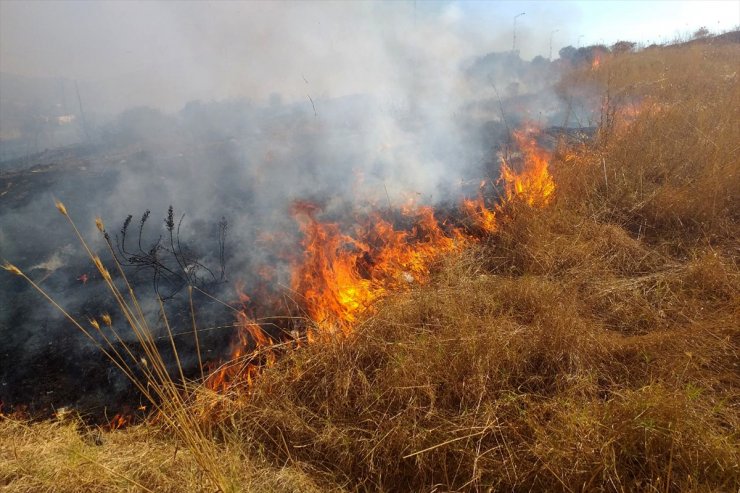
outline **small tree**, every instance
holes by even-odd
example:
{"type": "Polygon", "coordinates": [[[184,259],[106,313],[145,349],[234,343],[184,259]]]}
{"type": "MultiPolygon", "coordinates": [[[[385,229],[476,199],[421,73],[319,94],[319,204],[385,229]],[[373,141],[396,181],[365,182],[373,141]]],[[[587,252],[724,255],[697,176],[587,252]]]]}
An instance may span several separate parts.
{"type": "Polygon", "coordinates": [[[611,48],[612,53],[616,55],[627,53],[633,51],[636,45],[634,42],[624,41],[619,41],[614,44],[611,48]]]}
{"type": "Polygon", "coordinates": [[[692,37],[694,39],[701,39],[706,38],[709,34],[709,30],[705,27],[704,26],[695,31],[692,37]]]}
{"type": "Polygon", "coordinates": [[[574,60],[578,51],[575,47],[570,45],[565,47],[564,47],[559,50],[559,57],[563,60],[570,62],[574,60]]]}

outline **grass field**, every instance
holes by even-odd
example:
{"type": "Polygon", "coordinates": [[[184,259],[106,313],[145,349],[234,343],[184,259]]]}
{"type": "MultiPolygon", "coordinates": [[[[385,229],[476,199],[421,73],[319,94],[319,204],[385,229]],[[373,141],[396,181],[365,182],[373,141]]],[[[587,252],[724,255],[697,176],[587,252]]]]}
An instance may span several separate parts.
{"type": "Polygon", "coordinates": [[[736,491],[740,485],[739,345],[740,333],[740,44],[705,43],[647,49],[602,60],[598,68],[573,69],[560,84],[561,92],[589,91],[603,98],[602,124],[594,142],[561,144],[549,166],[557,188],[551,205],[541,208],[515,202],[508,204],[497,231],[462,253],[439,264],[430,283],[390,297],[347,338],[320,341],[284,355],[257,378],[250,397],[204,392],[192,420],[209,442],[194,451],[174,422],[154,420],[109,433],[90,428],[71,418],[35,423],[0,417],[0,483],[5,491],[447,491],[736,491]]]}

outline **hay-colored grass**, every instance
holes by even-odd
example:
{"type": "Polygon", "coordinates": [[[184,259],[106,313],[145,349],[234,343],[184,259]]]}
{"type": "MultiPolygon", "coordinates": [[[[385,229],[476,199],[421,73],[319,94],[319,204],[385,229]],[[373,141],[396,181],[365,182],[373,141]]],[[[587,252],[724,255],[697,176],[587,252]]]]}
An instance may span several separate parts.
{"type": "MultiPolygon", "coordinates": [[[[82,493],[123,492],[213,492],[214,488],[187,447],[155,425],[146,423],[111,432],[85,426],[77,419],[69,418],[32,424],[8,418],[0,418],[0,490],[10,493],[21,492],[78,492],[82,493]]],[[[213,459],[221,464],[223,470],[238,490],[248,492],[327,492],[326,486],[320,486],[304,472],[296,468],[273,467],[245,455],[243,448],[238,443],[224,443],[219,446],[213,459]]]]}

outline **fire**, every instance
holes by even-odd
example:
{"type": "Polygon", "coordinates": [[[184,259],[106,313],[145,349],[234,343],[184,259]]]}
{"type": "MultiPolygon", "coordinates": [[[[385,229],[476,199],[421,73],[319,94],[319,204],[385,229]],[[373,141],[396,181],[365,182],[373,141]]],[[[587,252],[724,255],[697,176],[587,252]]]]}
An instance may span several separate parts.
{"type": "MultiPolygon", "coordinates": [[[[498,228],[500,216],[506,212],[503,205],[513,202],[522,202],[534,207],[543,207],[550,203],[556,186],[548,170],[551,155],[537,145],[535,127],[529,127],[514,133],[514,142],[519,152],[511,158],[501,158],[501,175],[499,181],[504,187],[498,205],[488,206],[484,194],[487,182],[481,182],[477,199],[464,199],[459,207],[474,227],[439,221],[433,207],[416,205],[411,201],[399,210],[407,227],[400,227],[379,212],[369,213],[352,227],[342,227],[338,222],[322,222],[319,218],[322,209],[310,202],[295,202],[291,211],[303,236],[301,243],[302,251],[292,262],[290,289],[292,298],[299,304],[306,318],[306,325],[295,329],[303,329],[308,342],[335,337],[345,337],[351,334],[362,317],[372,312],[378,301],[389,293],[409,289],[412,285],[425,283],[430,277],[433,265],[444,256],[461,250],[485,234],[494,233],[498,228]]],[[[234,342],[230,361],[212,372],[206,383],[209,388],[223,390],[232,387],[237,380],[249,385],[261,366],[275,360],[274,342],[248,313],[249,297],[238,291],[242,309],[238,316],[238,336],[234,342]]]]}
{"type": "MultiPolygon", "coordinates": [[[[229,362],[212,371],[206,381],[206,386],[213,390],[222,391],[231,387],[235,381],[244,382],[249,386],[258,369],[262,350],[271,346],[272,341],[258,324],[248,316],[248,307],[251,300],[243,291],[242,286],[238,285],[237,290],[242,309],[237,311],[237,336],[232,343],[231,354],[229,362]]],[[[269,366],[274,360],[274,352],[265,350],[265,363],[269,366]]]]}
{"type": "Polygon", "coordinates": [[[536,131],[533,127],[513,132],[513,137],[521,153],[522,169],[518,174],[514,169],[513,164],[506,159],[502,158],[501,171],[501,181],[503,182],[506,202],[521,200],[534,207],[542,207],[549,204],[555,190],[555,184],[549,172],[550,153],[538,146],[535,137],[536,131]]]}
{"type": "Polygon", "coordinates": [[[321,223],[316,218],[317,209],[310,204],[298,203],[294,205],[294,214],[304,235],[304,252],[293,267],[291,289],[304,300],[306,313],[316,326],[319,334],[350,333],[359,316],[390,291],[403,289],[415,282],[424,282],[429,276],[431,264],[443,254],[462,248],[462,236],[456,231],[451,235],[444,234],[431,207],[405,208],[403,214],[414,218],[415,224],[410,231],[398,230],[378,214],[372,214],[364,224],[357,227],[354,236],[343,234],[336,223],[321,223]]]}
{"type": "Polygon", "coordinates": [[[464,211],[472,220],[475,226],[479,228],[484,232],[488,233],[492,233],[496,231],[498,227],[495,211],[488,208],[485,203],[485,199],[483,193],[487,182],[484,180],[480,183],[477,199],[464,199],[462,203],[462,207],[464,211]]]}
{"type": "Polygon", "coordinates": [[[108,424],[108,427],[111,431],[119,429],[127,425],[130,421],[129,417],[122,414],[116,414],[110,421],[108,424]]]}
{"type": "Polygon", "coordinates": [[[597,54],[595,54],[592,61],[591,68],[592,70],[596,70],[600,67],[601,61],[601,56],[598,52],[597,54]]]}

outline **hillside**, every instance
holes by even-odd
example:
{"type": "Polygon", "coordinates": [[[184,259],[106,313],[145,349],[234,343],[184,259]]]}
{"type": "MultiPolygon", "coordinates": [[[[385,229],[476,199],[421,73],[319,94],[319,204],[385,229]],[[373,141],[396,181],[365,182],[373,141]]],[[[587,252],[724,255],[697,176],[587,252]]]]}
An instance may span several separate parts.
{"type": "Polygon", "coordinates": [[[198,386],[189,398],[142,423],[108,432],[61,413],[58,420],[31,423],[12,416],[0,416],[0,482],[8,492],[48,491],[736,491],[740,482],[738,345],[740,338],[740,89],[738,69],[740,45],[729,42],[671,46],[606,57],[593,66],[573,68],[558,85],[562,98],[579,92],[593,94],[602,105],[600,128],[592,140],[561,140],[548,165],[556,189],[545,203],[513,197],[496,210],[497,226],[461,251],[448,254],[431,269],[428,282],[387,296],[343,336],[321,337],[295,350],[273,352],[246,391],[234,385],[219,393],[198,386]]]}

